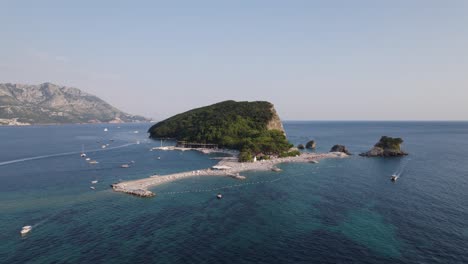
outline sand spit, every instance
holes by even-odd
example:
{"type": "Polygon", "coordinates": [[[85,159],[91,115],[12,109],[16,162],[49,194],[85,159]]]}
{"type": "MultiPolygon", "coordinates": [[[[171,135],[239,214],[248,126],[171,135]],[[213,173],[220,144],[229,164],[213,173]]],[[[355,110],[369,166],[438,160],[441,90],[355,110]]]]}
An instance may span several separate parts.
{"type": "MultiPolygon", "coordinates": [[[[142,197],[151,197],[156,195],[147,189],[166,183],[186,178],[197,176],[226,176],[241,180],[246,178],[239,174],[246,171],[267,171],[271,170],[276,171],[276,165],[283,163],[316,163],[319,159],[334,158],[343,158],[348,156],[346,154],[339,152],[331,152],[329,153],[303,153],[302,155],[294,157],[278,158],[254,162],[242,163],[238,162],[237,158],[229,157],[225,157],[216,165],[227,169],[221,170],[207,169],[184,172],[161,176],[155,175],[142,179],[122,182],[111,185],[114,191],[130,194],[142,197]]],[[[220,152],[227,153],[224,151],[217,151],[209,149],[207,150],[195,149],[206,154],[211,153],[220,152]]],[[[184,151],[189,149],[172,148],[166,150],[180,150],[184,151]]]]}

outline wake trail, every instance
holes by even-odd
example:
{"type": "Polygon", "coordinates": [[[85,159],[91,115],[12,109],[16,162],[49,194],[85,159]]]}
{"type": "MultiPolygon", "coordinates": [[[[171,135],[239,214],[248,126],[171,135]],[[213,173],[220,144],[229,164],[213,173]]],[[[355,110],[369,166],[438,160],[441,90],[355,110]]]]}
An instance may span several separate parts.
{"type": "MultiPolygon", "coordinates": [[[[73,151],[75,152],[67,152],[54,154],[37,156],[7,161],[0,162],[0,166],[3,166],[16,163],[29,161],[41,159],[57,157],[64,156],[80,154],[82,152],[78,151],[73,151]]],[[[103,149],[96,149],[88,151],[90,153],[104,151],[122,148],[127,147],[132,145],[136,145],[136,143],[130,143],[126,144],[114,147],[110,147],[103,149]]]]}
{"type": "Polygon", "coordinates": [[[399,167],[394,173],[394,175],[398,176],[399,178],[402,175],[405,170],[406,167],[411,159],[407,159],[405,160],[401,163],[399,167]]]}

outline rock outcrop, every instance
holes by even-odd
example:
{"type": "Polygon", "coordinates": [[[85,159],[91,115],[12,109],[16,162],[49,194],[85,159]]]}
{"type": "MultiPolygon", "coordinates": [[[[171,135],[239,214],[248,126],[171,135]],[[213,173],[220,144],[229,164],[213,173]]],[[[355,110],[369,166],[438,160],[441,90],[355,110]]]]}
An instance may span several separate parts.
{"type": "Polygon", "coordinates": [[[402,150],[401,149],[401,145],[404,141],[400,138],[395,138],[384,136],[382,136],[378,143],[376,143],[372,149],[364,153],[361,153],[360,156],[371,157],[396,157],[408,155],[408,153],[407,153],[402,150]]]}
{"type": "Polygon", "coordinates": [[[347,148],[346,146],[342,145],[335,145],[331,148],[330,152],[340,152],[344,153],[348,155],[352,155],[351,154],[347,148]]]}
{"type": "Polygon", "coordinates": [[[305,148],[303,144],[299,144],[297,147],[297,149],[301,150],[305,149],[305,148]]]}
{"type": "Polygon", "coordinates": [[[76,88],[61,86],[49,83],[45,83],[38,85],[30,85],[5,83],[0,85],[0,119],[7,120],[0,124],[10,124],[14,125],[23,124],[53,124],[76,123],[98,123],[117,122],[115,123],[142,121],[150,121],[143,117],[130,115],[119,110],[97,97],[82,91],[76,88]]]}
{"type": "Polygon", "coordinates": [[[310,140],[312,141],[307,142],[305,147],[308,149],[315,149],[316,147],[316,142],[314,140],[310,140]]]}

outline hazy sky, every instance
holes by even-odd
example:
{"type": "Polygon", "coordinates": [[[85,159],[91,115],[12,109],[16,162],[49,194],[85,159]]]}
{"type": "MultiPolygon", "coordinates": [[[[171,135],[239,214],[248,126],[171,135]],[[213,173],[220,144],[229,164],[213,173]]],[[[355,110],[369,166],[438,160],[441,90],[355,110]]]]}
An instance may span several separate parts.
{"type": "Polygon", "coordinates": [[[395,1],[272,1],[199,1],[38,1],[0,1],[0,82],[23,83],[33,84],[47,82],[76,87],[100,97],[122,110],[160,120],[182,111],[228,99],[241,100],[266,100],[274,103],[281,117],[290,120],[468,120],[468,1],[395,1]]]}

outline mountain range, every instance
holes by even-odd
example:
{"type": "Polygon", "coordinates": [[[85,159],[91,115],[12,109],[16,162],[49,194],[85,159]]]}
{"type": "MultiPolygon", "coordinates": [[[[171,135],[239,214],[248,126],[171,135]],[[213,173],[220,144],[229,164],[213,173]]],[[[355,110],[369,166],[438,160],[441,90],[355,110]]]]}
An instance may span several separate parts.
{"type": "Polygon", "coordinates": [[[0,83],[0,125],[19,125],[42,124],[92,123],[113,123],[136,122],[145,122],[150,120],[147,118],[126,113],[116,108],[99,98],[95,96],[82,91],[76,88],[56,85],[51,83],[45,83],[37,85],[0,83]]]}

